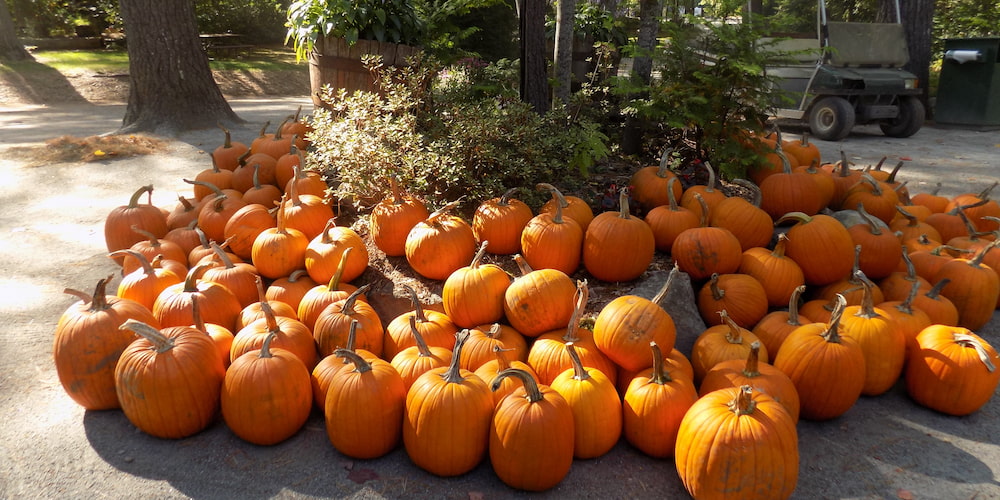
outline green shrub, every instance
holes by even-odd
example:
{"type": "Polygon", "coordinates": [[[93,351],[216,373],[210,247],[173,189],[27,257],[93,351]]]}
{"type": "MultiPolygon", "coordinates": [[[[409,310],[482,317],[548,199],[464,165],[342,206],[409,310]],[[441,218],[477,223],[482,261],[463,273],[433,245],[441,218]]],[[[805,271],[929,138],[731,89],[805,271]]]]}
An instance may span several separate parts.
{"type": "Polygon", "coordinates": [[[381,92],[351,94],[327,89],[325,97],[331,109],[316,111],[309,161],[333,180],[335,194],[340,200],[351,199],[361,207],[370,206],[388,195],[389,177],[394,177],[409,191],[417,194],[435,206],[463,197],[466,211],[481,201],[499,195],[511,187],[524,187],[518,197],[536,207],[548,196],[533,189],[537,182],[549,182],[569,190],[580,185],[591,164],[608,152],[596,124],[578,119],[574,123],[564,109],[539,115],[517,98],[516,67],[505,60],[493,65],[470,59],[445,68],[433,60],[415,60],[409,68],[385,68],[368,61],[381,92]]]}

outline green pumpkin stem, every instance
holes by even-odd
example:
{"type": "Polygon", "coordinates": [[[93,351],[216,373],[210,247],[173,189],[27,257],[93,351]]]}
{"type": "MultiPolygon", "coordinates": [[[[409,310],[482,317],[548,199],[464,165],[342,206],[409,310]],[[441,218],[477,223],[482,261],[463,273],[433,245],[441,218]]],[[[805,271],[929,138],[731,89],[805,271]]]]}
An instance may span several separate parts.
{"type": "Polygon", "coordinates": [[[337,269],[331,278],[327,285],[327,291],[335,291],[339,289],[339,287],[347,261],[349,255],[354,247],[347,246],[341,254],[337,269]]]}

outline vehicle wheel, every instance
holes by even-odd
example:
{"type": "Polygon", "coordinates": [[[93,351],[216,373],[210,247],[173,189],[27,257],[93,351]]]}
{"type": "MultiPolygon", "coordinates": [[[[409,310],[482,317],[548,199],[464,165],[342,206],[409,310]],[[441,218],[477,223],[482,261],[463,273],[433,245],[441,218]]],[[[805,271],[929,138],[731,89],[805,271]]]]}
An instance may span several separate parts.
{"type": "Polygon", "coordinates": [[[809,124],[812,134],[817,138],[830,141],[839,141],[846,137],[854,126],[856,117],[853,107],[846,99],[839,97],[824,97],[814,103],[809,114],[809,124]]]}
{"type": "Polygon", "coordinates": [[[925,112],[925,108],[919,99],[914,96],[905,96],[900,98],[899,107],[899,115],[894,119],[885,121],[880,124],[880,128],[886,136],[902,138],[909,137],[916,133],[922,126],[924,122],[925,112]]]}

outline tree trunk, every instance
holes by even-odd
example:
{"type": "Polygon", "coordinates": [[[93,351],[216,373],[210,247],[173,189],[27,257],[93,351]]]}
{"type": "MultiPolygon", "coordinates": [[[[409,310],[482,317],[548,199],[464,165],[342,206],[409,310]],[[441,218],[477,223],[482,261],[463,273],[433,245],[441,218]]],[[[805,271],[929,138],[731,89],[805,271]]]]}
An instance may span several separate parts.
{"type": "Polygon", "coordinates": [[[6,1],[0,1],[0,61],[13,61],[34,60],[24,47],[20,40],[17,38],[12,18],[7,5],[6,1]]]}
{"type": "MultiPolygon", "coordinates": [[[[931,107],[928,102],[929,92],[928,87],[932,54],[932,31],[935,9],[935,0],[907,0],[900,2],[900,14],[909,51],[909,61],[903,68],[916,75],[920,83],[922,92],[920,98],[928,114],[931,115],[931,107]]],[[[878,18],[879,22],[892,22],[896,21],[895,2],[888,0],[879,0],[878,18]]]]}
{"type": "Polygon", "coordinates": [[[568,103],[571,92],[572,78],[573,51],[575,4],[575,0],[557,0],[557,9],[554,58],[555,77],[556,87],[554,92],[555,98],[564,104],[568,103]]]}
{"type": "MultiPolygon", "coordinates": [[[[661,6],[658,0],[640,0],[640,23],[637,39],[638,53],[633,61],[632,71],[646,84],[650,84],[652,69],[652,55],[656,45],[660,19],[661,6]]],[[[629,115],[624,124],[621,147],[625,154],[637,154],[641,151],[642,133],[641,119],[633,116],[629,115]]]]}
{"type": "Polygon", "coordinates": [[[130,78],[130,90],[127,108],[119,134],[146,131],[169,135],[185,130],[214,127],[219,122],[231,124],[242,122],[227,103],[214,79],[208,63],[208,58],[201,46],[192,2],[184,0],[120,0],[121,12],[126,28],[130,78]]]}
{"type": "Polygon", "coordinates": [[[521,46],[520,88],[521,100],[530,104],[539,115],[547,112],[549,107],[549,89],[547,79],[547,64],[544,21],[546,4],[544,0],[521,0],[520,30],[521,46]]]}

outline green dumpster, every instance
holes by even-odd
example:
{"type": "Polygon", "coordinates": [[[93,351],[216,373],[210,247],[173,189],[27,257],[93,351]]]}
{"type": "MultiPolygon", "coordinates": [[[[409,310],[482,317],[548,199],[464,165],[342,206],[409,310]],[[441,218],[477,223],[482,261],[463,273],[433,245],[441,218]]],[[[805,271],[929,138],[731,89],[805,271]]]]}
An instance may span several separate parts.
{"type": "Polygon", "coordinates": [[[935,123],[966,128],[987,129],[1000,129],[1000,38],[966,38],[964,39],[946,39],[945,44],[945,54],[940,75],[935,114],[935,123]]]}

